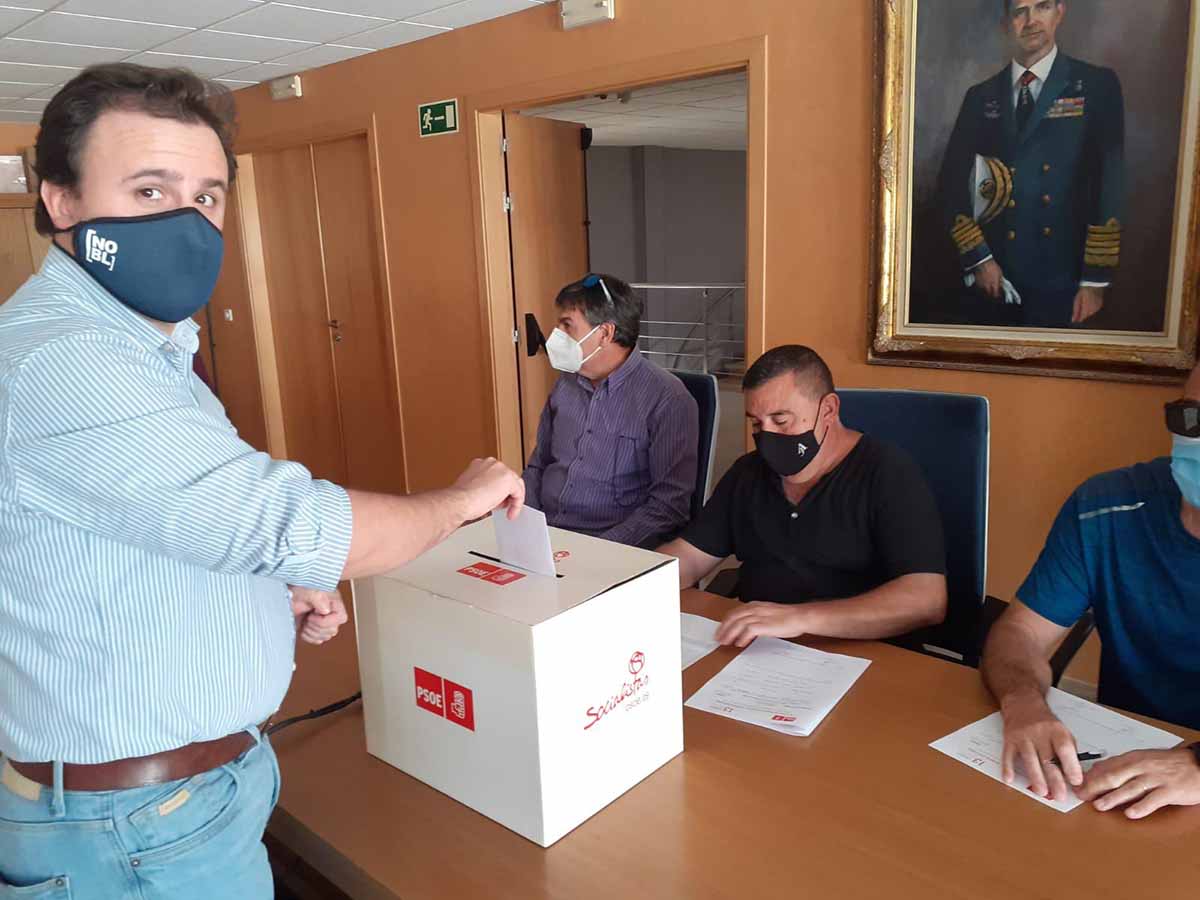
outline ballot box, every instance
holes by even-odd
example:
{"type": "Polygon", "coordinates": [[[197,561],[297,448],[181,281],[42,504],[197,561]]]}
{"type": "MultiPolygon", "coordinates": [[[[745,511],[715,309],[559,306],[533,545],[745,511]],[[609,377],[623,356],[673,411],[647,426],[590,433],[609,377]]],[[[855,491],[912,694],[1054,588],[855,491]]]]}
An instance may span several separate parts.
{"type": "Polygon", "coordinates": [[[502,561],[491,521],[463,527],[442,544],[392,573],[354,581],[354,604],[368,752],[543,847],[553,843],[683,751],[678,564],[674,558],[556,529],[548,529],[557,575],[538,575],[502,561]]]}

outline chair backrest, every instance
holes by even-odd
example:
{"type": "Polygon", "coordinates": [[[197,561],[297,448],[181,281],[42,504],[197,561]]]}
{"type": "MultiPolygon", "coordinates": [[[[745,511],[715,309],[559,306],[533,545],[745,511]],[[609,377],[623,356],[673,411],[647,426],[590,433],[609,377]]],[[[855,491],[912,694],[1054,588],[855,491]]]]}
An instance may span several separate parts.
{"type": "Polygon", "coordinates": [[[946,623],[923,636],[927,651],[949,650],[972,665],[976,660],[982,608],[985,599],[989,470],[989,404],[983,396],[912,391],[839,389],[843,424],[903,448],[921,467],[941,513],[945,538],[949,602],[946,623]]]}
{"type": "Polygon", "coordinates": [[[697,402],[699,417],[699,442],[697,462],[697,478],[691,504],[690,518],[696,518],[711,492],[719,416],[719,396],[717,379],[713,375],[680,371],[673,371],[697,402]]]}

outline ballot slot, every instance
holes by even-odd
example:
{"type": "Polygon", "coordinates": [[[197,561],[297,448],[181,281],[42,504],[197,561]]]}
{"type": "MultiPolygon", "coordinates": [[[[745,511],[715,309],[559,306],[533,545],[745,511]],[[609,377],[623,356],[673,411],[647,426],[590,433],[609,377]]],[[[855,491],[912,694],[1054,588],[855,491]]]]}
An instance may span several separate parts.
{"type": "MultiPolygon", "coordinates": [[[[475,550],[469,550],[468,554],[493,563],[506,566],[510,566],[517,569],[521,569],[521,567],[513,563],[507,562],[496,556],[489,555],[475,550]]],[[[562,579],[566,577],[564,574],[556,572],[554,576],[558,579],[562,579]]],[[[534,575],[538,575],[540,573],[529,572],[529,570],[522,570],[534,575]]],[[[538,577],[548,577],[542,575],[538,577]]]]}

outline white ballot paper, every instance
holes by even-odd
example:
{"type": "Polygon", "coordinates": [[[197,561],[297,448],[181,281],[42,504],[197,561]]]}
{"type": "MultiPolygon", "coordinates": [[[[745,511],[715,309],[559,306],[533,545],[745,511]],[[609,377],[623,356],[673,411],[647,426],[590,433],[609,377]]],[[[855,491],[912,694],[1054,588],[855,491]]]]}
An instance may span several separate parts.
{"type": "Polygon", "coordinates": [[[719,623],[711,619],[688,613],[681,613],[682,668],[685,669],[720,646],[714,637],[719,623]]]}
{"type": "MultiPolygon", "coordinates": [[[[1181,738],[1052,687],[1046,698],[1050,709],[1074,735],[1080,753],[1099,754],[1102,760],[1131,751],[1149,749],[1169,749],[1181,743],[1181,738]]],[[[1003,721],[999,711],[930,744],[932,748],[952,757],[1002,783],[1001,762],[1003,746],[1003,721]]],[[[1070,812],[1083,802],[1072,794],[1064,801],[1055,801],[1040,797],[1029,791],[1029,784],[1018,759],[1011,787],[1034,799],[1061,812],[1070,812]]],[[[1090,760],[1079,763],[1086,773],[1098,760],[1090,760]]]]}
{"type": "Polygon", "coordinates": [[[791,735],[810,735],[869,666],[870,660],[819,651],[776,638],[760,637],[690,698],[684,705],[791,735]]]}
{"type": "Polygon", "coordinates": [[[496,509],[492,515],[499,557],[502,562],[538,575],[554,578],[556,573],[548,529],[544,513],[528,506],[523,506],[516,520],[508,520],[506,509],[496,509]]]}

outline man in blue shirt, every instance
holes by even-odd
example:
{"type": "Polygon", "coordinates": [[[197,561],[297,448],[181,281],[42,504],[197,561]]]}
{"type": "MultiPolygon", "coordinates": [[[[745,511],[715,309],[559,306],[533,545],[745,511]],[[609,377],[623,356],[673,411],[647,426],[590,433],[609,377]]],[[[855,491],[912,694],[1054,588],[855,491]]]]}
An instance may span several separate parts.
{"type": "Polygon", "coordinates": [[[304,467],[260,454],[238,437],[217,400],[192,371],[198,328],[190,318],[207,302],[220,269],[225,201],[235,172],[226,95],[188,72],[115,63],[76,75],[46,106],[37,143],[38,231],[54,238],[43,265],[0,309],[0,885],[0,894],[74,900],[270,898],[271,875],[261,837],[280,785],[274,754],[256,727],[278,708],[291,679],[298,612],[301,637],[319,643],[343,617],[333,593],[339,581],[390,571],[500,504],[518,511],[525,491],[518,477],[495,460],[476,460],[451,488],[401,498],[356,491],[313,479],[304,467]]]}
{"type": "Polygon", "coordinates": [[[1200,805],[1200,746],[1129,753],[1097,763],[1085,776],[1077,760],[1075,739],[1044,700],[1050,684],[1049,658],[1072,624],[1091,607],[1102,644],[1099,696],[1101,703],[1200,729],[1200,367],[1196,368],[1187,382],[1184,399],[1167,405],[1167,425],[1173,439],[1172,456],[1095,476],[1074,492],[1057,517],[1042,553],[1014,602],[990,631],[982,666],[984,679],[1001,708],[1004,720],[1003,775],[1010,782],[1019,758],[1035,793],[1064,800],[1070,783],[1078,796],[1103,811],[1123,807],[1127,818],[1139,819],[1166,805],[1200,805]]]}
{"type": "Polygon", "coordinates": [[[645,359],[636,348],[643,305],[627,283],[608,275],[592,274],[563,288],[556,299],[559,321],[546,346],[551,365],[561,372],[540,417],[536,447],[523,474],[528,504],[544,512],[550,525],[629,545],[651,548],[674,537],[687,522],[696,483],[699,429],[697,404],[679,378],[645,359]]]}

